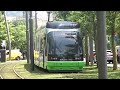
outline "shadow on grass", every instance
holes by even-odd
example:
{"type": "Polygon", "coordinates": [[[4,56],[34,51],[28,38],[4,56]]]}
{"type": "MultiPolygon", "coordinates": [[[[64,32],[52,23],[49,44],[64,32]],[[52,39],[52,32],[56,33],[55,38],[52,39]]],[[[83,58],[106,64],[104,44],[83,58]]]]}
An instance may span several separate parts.
{"type": "Polygon", "coordinates": [[[97,69],[97,66],[95,65],[93,66],[86,66],[83,68],[89,70],[93,69],[97,69]]]}
{"type": "Polygon", "coordinates": [[[28,72],[33,73],[39,73],[44,74],[48,74],[48,71],[39,67],[38,67],[34,65],[34,71],[31,70],[31,68],[30,64],[24,64],[24,67],[28,72]]]}
{"type": "Polygon", "coordinates": [[[98,76],[94,74],[95,75],[90,74],[92,75],[83,75],[80,74],[76,75],[69,75],[63,76],[60,78],[64,78],[68,79],[66,78],[70,79],[68,78],[75,79],[97,79],[98,77],[98,76]]]}
{"type": "Polygon", "coordinates": [[[34,66],[34,71],[31,70],[31,68],[30,64],[24,64],[24,67],[28,72],[33,73],[48,74],[64,74],[77,73],[83,73],[83,71],[75,72],[61,72],[57,71],[53,72],[55,71],[51,72],[45,69],[39,67],[35,65],[34,66]]]}
{"type": "Polygon", "coordinates": [[[93,74],[97,73],[96,74],[98,73],[98,69],[97,66],[85,66],[83,69],[83,73],[85,74],[89,74],[89,73],[93,74]]]}
{"type": "MultiPolygon", "coordinates": [[[[36,66],[34,67],[34,71],[31,70],[31,68],[30,64],[24,64],[24,67],[28,72],[38,74],[44,75],[45,79],[47,77],[48,79],[52,77],[52,78],[57,79],[98,79],[98,70],[97,66],[86,66],[84,67],[82,72],[77,72],[79,73],[73,72],[75,73],[71,72],[73,73],[69,72],[65,73],[67,72],[59,72],[61,73],[57,72],[49,72],[46,70],[36,66]],[[49,77],[50,74],[51,77],[49,77]],[[48,77],[46,76],[48,75],[48,77]]],[[[108,68],[108,75],[109,79],[120,79],[120,69],[114,71],[113,68],[108,68]]]]}
{"type": "Polygon", "coordinates": [[[28,72],[37,74],[46,75],[44,76],[48,75],[52,75],[52,78],[54,74],[54,79],[97,79],[98,77],[97,71],[97,67],[95,66],[88,66],[84,67],[83,71],[79,72],[49,72],[46,70],[36,66],[34,66],[34,71],[31,70],[31,68],[30,64],[24,64],[24,67],[28,72]]]}

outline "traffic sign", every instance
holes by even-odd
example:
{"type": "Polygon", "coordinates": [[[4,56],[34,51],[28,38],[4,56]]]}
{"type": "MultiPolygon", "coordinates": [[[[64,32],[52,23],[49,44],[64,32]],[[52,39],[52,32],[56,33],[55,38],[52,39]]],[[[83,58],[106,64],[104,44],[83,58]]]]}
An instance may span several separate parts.
{"type": "Polygon", "coordinates": [[[2,40],[1,46],[4,47],[6,47],[6,40],[2,40]]]}

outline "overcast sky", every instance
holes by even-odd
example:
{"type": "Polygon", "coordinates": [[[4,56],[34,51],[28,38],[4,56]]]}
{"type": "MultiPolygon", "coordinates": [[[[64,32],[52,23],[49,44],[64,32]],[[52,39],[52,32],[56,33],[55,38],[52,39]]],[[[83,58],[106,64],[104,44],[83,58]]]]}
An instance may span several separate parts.
{"type": "MultiPolygon", "coordinates": [[[[48,17],[47,12],[48,11],[37,11],[37,18],[43,20],[47,20],[48,17]]],[[[8,11],[6,12],[10,14],[7,14],[8,16],[7,15],[8,19],[11,18],[12,15],[12,17],[17,16],[23,16],[23,13],[21,11],[19,14],[19,11],[8,11]]],[[[35,12],[33,10],[33,18],[35,16],[35,12]]],[[[52,17],[52,14],[51,15],[52,17]]]]}
{"type": "MultiPolygon", "coordinates": [[[[47,20],[48,16],[47,17],[47,12],[45,11],[37,11],[37,17],[44,20],[47,20]]],[[[35,15],[33,11],[33,17],[35,15]]]]}

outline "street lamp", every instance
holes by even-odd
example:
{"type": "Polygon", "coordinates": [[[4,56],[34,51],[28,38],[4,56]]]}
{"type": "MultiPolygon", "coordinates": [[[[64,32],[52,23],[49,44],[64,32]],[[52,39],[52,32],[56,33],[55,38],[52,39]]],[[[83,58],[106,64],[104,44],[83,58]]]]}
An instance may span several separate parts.
{"type": "Polygon", "coordinates": [[[50,13],[53,13],[51,11],[47,11],[48,17],[48,23],[50,20],[50,13]]]}

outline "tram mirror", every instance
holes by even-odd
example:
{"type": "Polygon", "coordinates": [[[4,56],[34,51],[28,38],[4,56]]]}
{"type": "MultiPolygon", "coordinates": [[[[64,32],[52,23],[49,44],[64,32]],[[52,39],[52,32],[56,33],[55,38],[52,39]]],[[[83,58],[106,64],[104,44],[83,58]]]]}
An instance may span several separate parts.
{"type": "Polygon", "coordinates": [[[46,40],[46,37],[44,37],[44,40],[46,40]]]}

